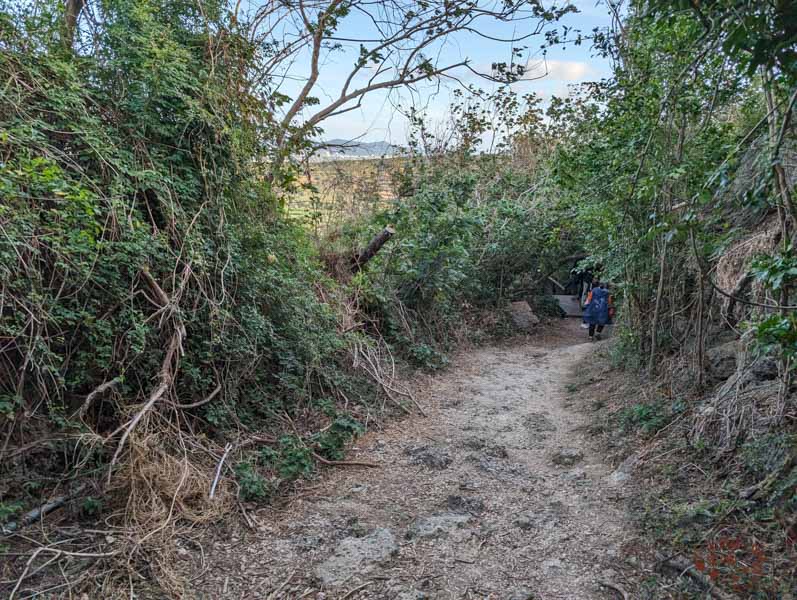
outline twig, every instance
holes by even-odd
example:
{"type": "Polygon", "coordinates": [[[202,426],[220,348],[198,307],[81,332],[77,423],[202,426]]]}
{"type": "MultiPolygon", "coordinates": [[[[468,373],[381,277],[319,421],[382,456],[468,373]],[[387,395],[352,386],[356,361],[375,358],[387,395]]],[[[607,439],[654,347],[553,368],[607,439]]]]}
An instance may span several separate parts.
{"type": "Polygon", "coordinates": [[[623,600],[628,600],[629,597],[627,592],[621,587],[617,584],[610,581],[604,580],[599,580],[598,583],[603,586],[611,589],[616,591],[622,596],[623,600]]]}
{"type": "Polygon", "coordinates": [[[119,551],[103,553],[71,552],[50,547],[38,547],[33,553],[28,560],[23,571],[12,590],[8,600],[13,600],[21,585],[28,573],[33,562],[40,553],[45,552],[52,552],[58,556],[62,555],[83,558],[103,558],[118,555],[119,551]]]}
{"type": "Polygon", "coordinates": [[[762,497],[782,475],[786,475],[795,466],[795,457],[791,456],[784,461],[779,467],[758,483],[739,492],[739,499],[754,499],[762,497]]]}
{"type": "Polygon", "coordinates": [[[82,417],[95,398],[103,393],[119,384],[122,380],[122,376],[117,376],[111,380],[101,384],[92,391],[86,398],[83,403],[73,416],[72,419],[76,416],[82,417]]]}
{"type": "Polygon", "coordinates": [[[256,530],[255,524],[253,523],[251,518],[244,508],[243,504],[238,500],[238,506],[240,511],[244,518],[244,520],[248,528],[253,531],[256,530]]]}
{"type": "Polygon", "coordinates": [[[273,600],[276,596],[291,580],[296,573],[296,569],[294,569],[287,579],[276,589],[270,593],[266,600],[273,600]]]}
{"type": "Polygon", "coordinates": [[[369,581],[353,589],[340,598],[342,599],[340,600],[344,600],[348,598],[360,590],[361,590],[370,585],[374,582],[370,581],[369,581]]]}
{"type": "Polygon", "coordinates": [[[192,403],[185,404],[173,403],[176,408],[183,409],[197,408],[198,407],[208,403],[214,399],[220,392],[222,388],[220,383],[205,399],[192,403]]]}
{"type": "Polygon", "coordinates": [[[233,448],[232,444],[228,443],[225,447],[225,450],[217,466],[214,479],[211,486],[209,494],[209,499],[213,499],[215,495],[216,488],[220,477],[223,465],[228,455],[233,448]]]}
{"type": "MultiPolygon", "coordinates": [[[[174,356],[179,356],[182,340],[185,336],[185,328],[179,324],[173,335],[167,352],[161,367],[160,376],[160,383],[151,394],[149,399],[142,408],[130,422],[126,425],[121,439],[110,463],[108,471],[108,484],[110,481],[114,467],[125,445],[127,438],[144,416],[152,407],[155,403],[163,397],[170,388],[174,377],[174,372],[172,363],[174,356]]],[[[119,430],[113,433],[111,437],[116,434],[119,430]]]]}
{"type": "Polygon", "coordinates": [[[680,572],[681,575],[687,575],[699,583],[720,600],[732,600],[732,598],[719,589],[712,580],[698,571],[691,561],[675,556],[667,558],[657,553],[657,557],[660,565],[669,567],[680,572]]]}

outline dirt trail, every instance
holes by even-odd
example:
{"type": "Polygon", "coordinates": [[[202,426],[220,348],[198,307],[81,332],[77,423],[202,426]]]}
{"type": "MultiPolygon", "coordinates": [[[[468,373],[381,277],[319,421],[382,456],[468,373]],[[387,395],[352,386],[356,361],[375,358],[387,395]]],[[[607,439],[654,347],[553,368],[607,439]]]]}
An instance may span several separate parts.
{"type": "Polygon", "coordinates": [[[617,561],[624,538],[624,514],[615,489],[605,482],[611,470],[591,448],[585,428],[589,422],[565,391],[576,370],[595,348],[570,330],[566,339],[535,340],[507,347],[483,347],[460,354],[446,372],[430,379],[422,398],[430,417],[409,419],[363,437],[350,458],[380,462],[380,469],[336,469],[283,510],[266,509],[254,514],[257,532],[218,532],[212,541],[203,540],[204,569],[194,551],[186,554],[195,577],[190,597],[225,598],[420,598],[569,599],[618,598],[617,592],[606,589],[598,582],[613,579],[612,563],[617,561]]]}

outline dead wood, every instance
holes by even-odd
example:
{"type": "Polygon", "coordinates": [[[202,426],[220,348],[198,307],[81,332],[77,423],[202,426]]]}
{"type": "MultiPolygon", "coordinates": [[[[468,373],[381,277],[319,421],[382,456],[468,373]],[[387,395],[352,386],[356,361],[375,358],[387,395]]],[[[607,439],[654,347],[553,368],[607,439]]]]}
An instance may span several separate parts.
{"type": "Polygon", "coordinates": [[[352,269],[352,273],[357,273],[375,256],[384,245],[395,233],[395,229],[389,224],[383,230],[373,237],[365,249],[358,253],[353,260],[352,269]]]}
{"type": "Polygon", "coordinates": [[[610,581],[605,580],[601,580],[597,582],[602,586],[606,587],[615,591],[619,593],[624,600],[628,600],[629,596],[627,592],[622,587],[615,583],[610,581]]]}
{"type": "Polygon", "coordinates": [[[222,471],[223,465],[227,457],[233,448],[233,445],[228,443],[225,448],[225,450],[217,466],[214,479],[209,492],[209,498],[212,499],[214,498],[216,488],[222,471]]]}
{"type": "Polygon", "coordinates": [[[720,600],[733,600],[732,596],[725,593],[718,588],[711,579],[699,571],[690,560],[676,556],[672,557],[664,557],[663,555],[657,554],[660,566],[669,568],[679,572],[681,576],[687,575],[709,591],[710,594],[720,600]]]}
{"type": "Polygon", "coordinates": [[[772,487],[782,476],[786,475],[794,468],[796,460],[794,456],[789,456],[780,466],[761,481],[754,485],[744,489],[739,494],[739,499],[761,499],[769,492],[772,487]]]}
{"type": "Polygon", "coordinates": [[[77,417],[82,417],[93,401],[98,396],[118,385],[122,381],[122,377],[116,377],[111,380],[103,383],[96,387],[86,398],[83,403],[72,418],[77,417]]]}
{"type": "Polygon", "coordinates": [[[162,362],[158,377],[159,383],[151,393],[148,400],[130,421],[113,432],[108,439],[123,431],[122,437],[110,463],[108,473],[109,484],[115,466],[129,436],[141,420],[157,402],[167,394],[172,387],[183,351],[183,342],[187,334],[185,327],[177,312],[178,302],[191,271],[190,265],[186,265],[183,271],[183,275],[181,284],[174,294],[174,298],[170,298],[149,272],[147,268],[141,269],[141,275],[159,301],[162,327],[166,317],[173,316],[173,330],[165,356],[162,362]]]}
{"type": "Polygon", "coordinates": [[[10,534],[21,528],[25,527],[39,520],[51,512],[61,507],[77,494],[84,488],[80,487],[74,494],[59,496],[39,507],[26,513],[19,521],[11,522],[4,525],[0,526],[0,531],[4,534],[10,534]]]}

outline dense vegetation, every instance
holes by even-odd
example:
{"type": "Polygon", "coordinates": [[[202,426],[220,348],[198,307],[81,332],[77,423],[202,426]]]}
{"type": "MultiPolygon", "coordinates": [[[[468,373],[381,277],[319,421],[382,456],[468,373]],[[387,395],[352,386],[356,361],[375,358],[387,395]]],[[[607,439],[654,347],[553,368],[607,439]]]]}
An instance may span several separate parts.
{"type": "MultiPolygon", "coordinates": [[[[317,105],[305,90],[298,106],[269,86],[269,71],[288,49],[252,29],[266,18],[258,11],[249,24],[226,2],[103,1],[0,4],[0,230],[0,407],[3,435],[0,522],[9,534],[45,516],[36,507],[68,505],[72,521],[101,519],[113,534],[96,557],[112,569],[80,570],[79,579],[98,577],[111,589],[133,572],[145,572],[152,583],[177,594],[181,584],[169,566],[175,528],[215,519],[239,501],[264,501],[295,478],[310,475],[317,464],[342,459],[342,449],[384,405],[412,411],[411,396],[393,379],[391,347],[424,366],[437,366],[451,337],[447,329],[470,303],[494,307],[517,275],[539,260],[527,243],[543,244],[520,227],[530,207],[512,203],[513,191],[528,185],[528,178],[511,174],[483,186],[478,166],[455,174],[443,168],[407,180],[411,195],[388,213],[356,225],[365,237],[389,219],[403,231],[397,253],[382,257],[353,279],[336,282],[324,272],[318,250],[304,229],[286,218],[281,208],[296,182],[294,158],[307,149],[318,128],[294,125],[295,107],[317,105]],[[524,257],[504,266],[505,257],[516,255],[521,243],[524,257]],[[517,239],[513,247],[502,244],[502,236],[517,239]],[[477,209],[472,195],[486,194],[477,209]]],[[[318,13],[319,29],[308,25],[313,40],[332,32],[346,12],[334,3],[318,13]]],[[[94,534],[85,534],[55,556],[68,561],[95,544],[94,534]]],[[[22,584],[26,574],[4,560],[3,578],[22,584]]],[[[429,10],[435,40],[449,26],[429,10]]],[[[435,68],[425,58],[416,69],[431,78],[435,68]]],[[[15,551],[35,542],[19,537],[15,551]]],[[[346,247],[340,260],[352,259],[346,247]]]]}
{"type": "MultiPolygon", "coordinates": [[[[28,511],[59,495],[70,505],[74,520],[103,518],[117,540],[96,556],[111,566],[84,577],[106,576],[111,589],[136,569],[173,594],[181,589],[167,558],[174,528],[215,518],[239,501],[265,501],[324,462],[341,461],[347,444],[384,405],[411,412],[411,395],[391,378],[394,356],[417,368],[438,368],[459,338],[501,332],[501,318],[489,317],[512,299],[528,297],[549,274],[568,269],[577,255],[599,265],[621,301],[622,332],[614,356],[653,380],[677,372],[666,384],[680,397],[671,406],[639,404],[624,414],[623,427],[655,432],[687,413],[690,450],[710,463],[733,458],[735,487],[760,486],[722,515],[769,515],[757,533],[770,554],[793,552],[795,469],[793,368],[797,349],[794,172],[795,36],[793,3],[720,0],[701,4],[660,0],[631,2],[609,31],[594,34],[595,49],[613,60],[614,75],[544,109],[534,97],[520,98],[507,87],[476,100],[457,98],[447,128],[432,135],[421,114],[415,116],[412,144],[396,178],[398,198],[315,239],[281,209],[297,182],[294,159],[311,148],[321,121],[295,125],[289,99],[264,84],[266,69],[283,50],[273,40],[257,38],[226,2],[110,0],[85,5],[81,2],[0,3],[0,410],[2,421],[0,524],[17,529],[28,511]],[[364,269],[351,274],[351,257],[387,224],[398,233],[364,269]],[[713,380],[711,350],[730,340],[743,349],[732,377],[713,380]],[[751,376],[763,363],[771,366],[765,377],[751,376]],[[481,147],[486,136],[500,140],[496,148],[481,147]]],[[[346,18],[345,4],[319,13],[313,39],[346,18]]],[[[779,597],[789,573],[761,584],[761,597],[779,597]]],[[[69,548],[94,548],[90,535],[69,548]]],[[[681,543],[697,547],[706,540],[695,535],[681,543]]],[[[436,75],[429,63],[419,64],[424,77],[436,75]]],[[[568,10],[538,14],[549,22],[568,10]]],[[[301,101],[316,106],[308,89],[301,101]]]]}
{"type": "Polygon", "coordinates": [[[795,3],[730,1],[696,3],[655,0],[633,3],[602,49],[615,61],[613,78],[587,87],[581,95],[552,106],[558,141],[553,167],[564,214],[577,223],[585,248],[621,293],[623,330],[613,349],[619,363],[644,371],[650,384],[644,397],[634,398],[610,420],[627,435],[638,432],[644,444],[664,444],[671,459],[651,461],[646,476],[664,482],[651,487],[641,519],[643,528],[694,563],[706,580],[743,597],[785,598],[794,583],[796,491],[794,366],[797,323],[794,316],[797,215],[794,202],[795,163],[794,106],[797,93],[795,3]]]}

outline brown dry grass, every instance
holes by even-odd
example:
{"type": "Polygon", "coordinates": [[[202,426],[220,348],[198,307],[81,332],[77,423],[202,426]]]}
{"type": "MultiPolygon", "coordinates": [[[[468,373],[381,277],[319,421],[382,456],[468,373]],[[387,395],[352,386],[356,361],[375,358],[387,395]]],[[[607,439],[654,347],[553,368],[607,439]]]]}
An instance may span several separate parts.
{"type": "MultiPolygon", "coordinates": [[[[727,293],[732,293],[741,279],[746,276],[754,259],[760,255],[772,253],[776,247],[780,237],[780,228],[777,217],[773,215],[767,219],[747,235],[734,242],[722,255],[716,265],[716,284],[727,293]]],[[[761,284],[753,281],[751,289],[751,297],[754,301],[761,302],[766,300],[765,290],[761,284]]],[[[726,296],[721,299],[723,307],[727,307],[729,300],[726,296]]]]}
{"type": "MultiPolygon", "coordinates": [[[[737,373],[716,389],[700,392],[687,374],[685,358],[680,355],[668,357],[654,381],[641,374],[611,367],[607,364],[593,365],[577,374],[579,379],[588,383],[578,394],[597,398],[593,406],[596,433],[600,431],[602,442],[618,465],[627,459],[633,464],[631,481],[637,483],[626,501],[640,531],[639,556],[646,556],[651,574],[660,569],[662,557],[674,557],[688,565],[723,559],[716,578],[728,598],[780,598],[779,591],[794,583],[794,566],[793,519],[779,495],[761,495],[751,502],[743,490],[766,483],[750,472],[742,447],[747,440],[763,438],[766,433],[788,432],[795,415],[782,416],[777,399],[777,382],[759,382],[752,385],[738,385],[755,360],[750,353],[739,353],[747,358],[737,373]],[[628,423],[632,408],[644,406],[666,410],[676,403],[681,407],[658,429],[645,431],[640,424],[628,423]],[[738,585],[739,595],[730,594],[738,585]],[[768,510],[774,516],[764,518],[768,510]]],[[[674,573],[659,573],[654,598],[684,598],[706,593],[704,588],[683,574],[673,580],[674,573]]],[[[788,484],[789,468],[777,473],[770,490],[788,484]]]]}

